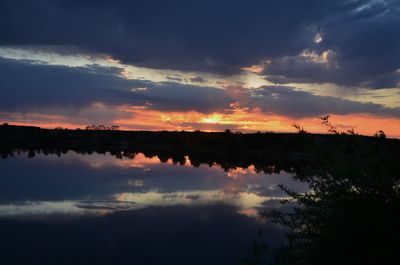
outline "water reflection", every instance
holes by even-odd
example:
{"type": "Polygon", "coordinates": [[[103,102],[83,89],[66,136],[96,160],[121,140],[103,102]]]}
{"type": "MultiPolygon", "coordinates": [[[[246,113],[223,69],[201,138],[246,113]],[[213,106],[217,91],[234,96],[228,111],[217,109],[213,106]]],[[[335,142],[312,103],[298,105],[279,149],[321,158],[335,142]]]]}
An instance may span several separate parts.
{"type": "Polygon", "coordinates": [[[72,131],[52,131],[36,130],[32,139],[30,129],[19,136],[11,128],[8,132],[0,152],[4,160],[0,161],[2,172],[0,179],[0,247],[2,259],[9,264],[238,264],[247,246],[253,246],[247,264],[396,264],[400,242],[400,169],[399,165],[400,141],[349,135],[324,136],[320,135],[253,134],[149,133],[142,132],[113,134],[72,131]],[[264,232],[255,244],[250,243],[261,227],[264,232]],[[264,211],[266,218],[260,218],[258,211],[264,211]],[[258,242],[266,242],[267,248],[260,247],[258,242]],[[281,204],[282,198],[290,204],[281,204]]]}
{"type": "Polygon", "coordinates": [[[304,189],[305,185],[300,185],[292,180],[291,173],[281,172],[277,174],[257,174],[253,165],[248,168],[232,168],[225,171],[217,164],[200,166],[196,169],[192,167],[189,158],[185,158],[185,162],[175,166],[171,158],[162,162],[157,156],[147,157],[140,153],[131,158],[117,159],[109,154],[95,154],[84,156],[70,152],[60,157],[52,155],[48,156],[37,154],[33,160],[22,154],[12,159],[2,160],[2,167],[5,177],[1,179],[0,216],[21,215],[25,213],[30,215],[37,214],[67,213],[80,215],[97,213],[102,214],[114,211],[140,209],[145,207],[183,205],[207,205],[220,203],[235,206],[238,212],[250,216],[250,213],[256,213],[258,208],[267,202],[281,199],[286,195],[278,188],[278,184],[287,184],[298,190],[304,189]]]}
{"type": "Polygon", "coordinates": [[[233,166],[224,168],[216,162],[195,164],[189,156],[177,159],[140,153],[132,153],[118,158],[110,153],[84,155],[73,152],[63,152],[60,156],[52,154],[16,152],[11,158],[0,160],[2,175],[0,179],[0,231],[2,238],[0,245],[3,260],[11,264],[93,264],[237,264],[241,259],[249,242],[260,227],[264,227],[268,232],[265,238],[271,245],[279,245],[284,239],[284,230],[279,226],[267,222],[258,214],[261,209],[279,207],[279,201],[287,196],[277,185],[284,184],[302,192],[307,186],[293,181],[291,172],[264,173],[252,165],[246,168],[233,166]]]}
{"type": "Polygon", "coordinates": [[[7,261],[15,261],[12,257],[21,257],[22,263],[34,264],[71,263],[126,264],[128,260],[134,264],[238,264],[259,229],[264,228],[259,242],[267,242],[267,249],[255,244],[247,264],[395,264],[400,243],[400,167],[392,149],[377,144],[368,146],[340,149],[322,148],[314,151],[321,155],[310,159],[273,157],[256,158],[194,153],[186,155],[161,151],[97,153],[83,155],[78,152],[16,152],[11,159],[0,160],[3,175],[0,178],[0,232],[8,243],[1,243],[7,261]],[[40,260],[36,244],[51,251],[55,256],[44,255],[40,260]],[[68,253],[63,252],[64,244],[73,245],[68,253]],[[56,238],[66,242],[57,245],[51,244],[56,238]],[[78,255],[84,259],[75,262],[78,255]],[[259,211],[266,213],[264,217],[260,216],[259,211]],[[20,241],[27,242],[21,247],[20,241]],[[69,235],[65,230],[73,231],[69,235]]]}

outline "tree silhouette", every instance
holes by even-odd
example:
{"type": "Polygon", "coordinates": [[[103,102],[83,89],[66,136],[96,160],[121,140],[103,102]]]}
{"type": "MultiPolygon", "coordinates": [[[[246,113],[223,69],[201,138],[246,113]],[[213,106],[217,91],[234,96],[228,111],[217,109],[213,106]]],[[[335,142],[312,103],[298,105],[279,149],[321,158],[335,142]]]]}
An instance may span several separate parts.
{"type": "Polygon", "coordinates": [[[334,125],[333,126],[329,119],[330,117],[330,115],[324,115],[326,116],[321,116],[320,118],[322,121],[323,125],[327,126],[328,128],[328,133],[331,134],[339,134],[339,132],[334,125]]]}
{"type": "Polygon", "coordinates": [[[380,130],[376,132],[374,136],[380,138],[384,138],[385,140],[386,136],[386,135],[384,131],[382,130],[380,130]]]}
{"type": "Polygon", "coordinates": [[[296,128],[299,134],[303,134],[308,133],[304,128],[297,123],[294,122],[292,125],[293,128],[294,126],[295,130],[296,128]]]}
{"type": "Polygon", "coordinates": [[[344,155],[329,154],[324,156],[319,162],[317,167],[304,167],[296,172],[296,179],[309,185],[311,191],[304,193],[297,193],[284,186],[280,187],[288,194],[289,198],[283,202],[294,206],[293,211],[286,213],[276,210],[264,213],[264,215],[275,222],[288,227],[290,231],[288,236],[289,244],[278,251],[273,264],[375,264],[396,264],[400,240],[400,170],[398,164],[390,153],[377,153],[375,148],[366,158],[357,160],[347,159],[344,155]]]}

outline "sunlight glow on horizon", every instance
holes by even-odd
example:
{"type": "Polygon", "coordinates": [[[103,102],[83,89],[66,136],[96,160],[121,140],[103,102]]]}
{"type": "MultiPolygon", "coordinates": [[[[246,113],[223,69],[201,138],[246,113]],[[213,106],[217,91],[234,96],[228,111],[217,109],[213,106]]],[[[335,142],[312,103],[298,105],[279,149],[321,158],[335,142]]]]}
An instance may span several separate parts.
{"type": "MultiPolygon", "coordinates": [[[[117,118],[112,120],[110,124],[104,125],[118,125],[123,130],[162,131],[162,130],[173,131],[193,131],[197,130],[213,132],[219,132],[229,129],[233,132],[238,131],[245,133],[259,132],[290,132],[294,133],[298,131],[292,126],[294,122],[298,123],[307,131],[311,133],[327,133],[327,128],[323,125],[318,117],[304,118],[297,119],[275,114],[265,114],[257,110],[250,110],[247,108],[237,108],[230,112],[226,113],[219,113],[205,114],[193,111],[189,112],[166,112],[151,110],[144,108],[132,108],[120,107],[130,114],[130,118],[117,118]]],[[[400,138],[400,119],[396,118],[382,117],[366,114],[351,114],[347,115],[331,115],[330,120],[337,129],[343,133],[353,128],[357,134],[373,136],[378,130],[383,130],[388,137],[400,138]]],[[[91,124],[80,122],[67,116],[57,115],[48,115],[37,113],[27,114],[21,115],[17,113],[8,114],[9,119],[0,119],[0,123],[7,123],[15,125],[35,126],[45,128],[53,128],[60,127],[68,129],[85,129],[86,126],[91,124]]]]}

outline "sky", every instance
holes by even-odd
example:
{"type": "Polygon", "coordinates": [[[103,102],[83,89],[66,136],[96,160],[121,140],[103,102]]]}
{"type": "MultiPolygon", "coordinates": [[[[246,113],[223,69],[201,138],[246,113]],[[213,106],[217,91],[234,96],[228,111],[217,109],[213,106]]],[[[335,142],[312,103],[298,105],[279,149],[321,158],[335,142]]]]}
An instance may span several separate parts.
{"type": "Polygon", "coordinates": [[[382,129],[388,136],[400,138],[400,1],[396,0],[253,0],[208,0],[194,1],[174,0],[118,1],[86,0],[1,0],[0,8],[0,122],[45,127],[83,128],[92,124],[116,125],[125,130],[186,130],[254,132],[258,131],[295,132],[294,121],[312,133],[328,132],[318,117],[329,115],[332,123],[340,131],[354,130],[359,134],[371,135],[382,129]]]}

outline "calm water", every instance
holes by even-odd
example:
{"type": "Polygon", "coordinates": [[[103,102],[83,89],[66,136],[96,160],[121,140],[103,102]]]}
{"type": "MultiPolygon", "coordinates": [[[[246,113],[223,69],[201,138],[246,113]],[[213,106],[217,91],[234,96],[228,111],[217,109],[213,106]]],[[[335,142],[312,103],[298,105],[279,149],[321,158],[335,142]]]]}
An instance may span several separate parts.
{"type": "Polygon", "coordinates": [[[273,174],[256,173],[254,167],[232,169],[227,172],[217,165],[193,167],[187,158],[185,165],[174,165],[171,159],[162,164],[157,157],[147,158],[142,154],[136,154],[134,159],[125,158],[119,159],[108,154],[79,155],[71,151],[62,156],[37,154],[34,158],[28,158],[27,153],[0,160],[1,173],[0,182],[0,211],[1,259],[8,264],[212,264],[240,264],[258,230],[263,229],[262,238],[271,246],[281,245],[284,239],[284,230],[259,216],[258,211],[281,206],[279,202],[285,195],[277,185],[284,184],[298,191],[306,189],[303,185],[292,180],[292,174],[284,172],[273,174]]]}

